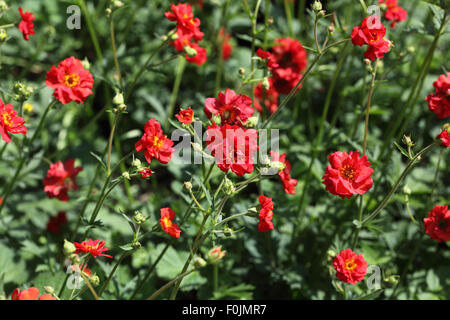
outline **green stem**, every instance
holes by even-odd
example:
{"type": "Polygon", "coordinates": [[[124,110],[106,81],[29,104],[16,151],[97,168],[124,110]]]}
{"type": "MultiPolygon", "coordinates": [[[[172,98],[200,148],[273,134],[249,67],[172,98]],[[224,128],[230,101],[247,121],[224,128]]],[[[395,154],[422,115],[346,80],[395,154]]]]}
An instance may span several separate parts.
{"type": "Polygon", "coordinates": [[[368,100],[367,104],[365,122],[365,126],[363,142],[363,155],[367,154],[366,153],[367,145],[367,137],[369,122],[369,118],[371,103],[373,93],[374,89],[376,75],[377,67],[378,63],[377,65],[378,60],[376,60],[375,63],[374,69],[372,73],[372,77],[368,96],[368,100]]]}
{"type": "Polygon", "coordinates": [[[165,127],[166,131],[168,129],[170,124],[169,120],[173,115],[174,110],[180,87],[184,71],[186,64],[186,60],[184,57],[180,56],[178,59],[178,64],[176,76],[170,99],[169,107],[168,110],[166,118],[165,127]]]}
{"type": "Polygon", "coordinates": [[[186,276],[198,270],[195,268],[191,270],[183,273],[177,276],[177,277],[170,281],[150,296],[147,300],[152,300],[156,298],[157,296],[163,292],[172,285],[179,282],[186,276]]]}
{"type": "Polygon", "coordinates": [[[111,154],[113,141],[116,127],[118,122],[121,115],[120,111],[117,111],[115,116],[113,124],[111,129],[110,134],[108,145],[107,162],[107,175],[109,176],[111,173],[111,154]]]}
{"type": "Polygon", "coordinates": [[[135,251],[135,249],[131,251],[127,251],[123,252],[119,259],[114,266],[108,277],[105,282],[101,288],[98,293],[98,297],[102,297],[101,296],[109,283],[112,277],[116,271],[118,267],[124,258],[131,254],[135,251]]]}
{"type": "Polygon", "coordinates": [[[124,90],[123,80],[122,77],[120,67],[117,55],[117,51],[116,47],[114,30],[113,13],[111,13],[109,18],[110,22],[110,30],[111,42],[115,66],[121,89],[122,93],[124,90]]]}

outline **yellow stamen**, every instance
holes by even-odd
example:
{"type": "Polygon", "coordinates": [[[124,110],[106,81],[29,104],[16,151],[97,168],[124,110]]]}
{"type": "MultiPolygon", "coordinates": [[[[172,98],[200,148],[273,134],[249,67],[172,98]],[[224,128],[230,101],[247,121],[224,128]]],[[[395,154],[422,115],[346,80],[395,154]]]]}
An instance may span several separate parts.
{"type": "Polygon", "coordinates": [[[350,165],[346,165],[339,169],[339,171],[340,175],[345,178],[350,180],[354,180],[355,171],[353,169],[350,165]]]}
{"type": "Polygon", "coordinates": [[[64,85],[70,88],[77,86],[80,80],[79,75],[74,73],[70,74],[68,74],[64,76],[64,80],[63,81],[64,85]]]}

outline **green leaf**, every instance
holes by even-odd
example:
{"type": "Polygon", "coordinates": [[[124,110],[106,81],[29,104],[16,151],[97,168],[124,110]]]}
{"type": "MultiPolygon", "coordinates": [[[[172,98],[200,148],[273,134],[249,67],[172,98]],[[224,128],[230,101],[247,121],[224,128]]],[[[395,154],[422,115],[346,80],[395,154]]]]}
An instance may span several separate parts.
{"type": "Polygon", "coordinates": [[[106,171],[106,166],[100,156],[91,151],[90,153],[102,166],[105,171],[106,171]]]}
{"type": "Polygon", "coordinates": [[[356,300],[372,300],[377,298],[384,290],[385,289],[377,289],[379,290],[375,290],[375,291],[365,295],[357,298],[356,300]]]}
{"type": "Polygon", "coordinates": [[[394,142],[394,145],[399,149],[401,153],[409,159],[411,159],[407,151],[401,146],[396,142],[394,142]]]}
{"type": "Polygon", "coordinates": [[[439,290],[440,288],[440,282],[439,278],[434,271],[435,270],[429,270],[426,277],[426,282],[429,289],[429,290],[434,291],[439,290]]]}

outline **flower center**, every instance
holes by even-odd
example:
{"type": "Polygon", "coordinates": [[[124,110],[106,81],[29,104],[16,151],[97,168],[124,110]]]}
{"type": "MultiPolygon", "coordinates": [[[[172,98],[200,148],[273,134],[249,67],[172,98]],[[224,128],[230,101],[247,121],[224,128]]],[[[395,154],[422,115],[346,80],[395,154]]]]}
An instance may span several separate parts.
{"type": "Polygon", "coordinates": [[[442,230],[445,230],[448,226],[448,222],[444,219],[440,219],[438,222],[438,228],[442,230]]]}
{"type": "Polygon", "coordinates": [[[4,124],[10,127],[13,125],[12,118],[10,114],[11,113],[5,112],[2,115],[4,124]]]}
{"type": "Polygon", "coordinates": [[[170,221],[166,216],[164,219],[163,217],[163,222],[165,226],[165,227],[170,228],[172,225],[172,221],[170,221]]]}
{"type": "Polygon", "coordinates": [[[357,266],[357,265],[352,258],[351,260],[347,260],[345,263],[345,269],[350,270],[348,271],[353,271],[357,266]]]}
{"type": "Polygon", "coordinates": [[[346,179],[351,180],[353,181],[355,177],[354,178],[355,172],[351,165],[346,165],[339,169],[339,171],[340,175],[346,179]]]}
{"type": "Polygon", "coordinates": [[[158,137],[156,136],[154,136],[153,144],[153,148],[154,147],[158,149],[162,148],[164,141],[158,137]]]}
{"type": "Polygon", "coordinates": [[[66,74],[63,81],[64,85],[70,88],[72,88],[78,85],[80,79],[78,74],[72,73],[70,74],[66,74]]]}

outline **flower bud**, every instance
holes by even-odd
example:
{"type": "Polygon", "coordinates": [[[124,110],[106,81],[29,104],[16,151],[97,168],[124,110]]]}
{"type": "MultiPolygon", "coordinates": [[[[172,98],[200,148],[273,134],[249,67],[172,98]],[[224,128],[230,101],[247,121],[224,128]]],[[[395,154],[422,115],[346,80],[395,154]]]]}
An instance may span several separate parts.
{"type": "Polygon", "coordinates": [[[200,257],[195,257],[193,261],[195,269],[196,268],[202,268],[206,266],[207,264],[207,262],[203,259],[200,257]]]}
{"type": "Polygon", "coordinates": [[[0,3],[0,15],[7,11],[9,8],[5,1],[3,0],[1,0],[0,3]]]}
{"type": "Polygon", "coordinates": [[[134,221],[138,224],[140,224],[144,223],[147,219],[147,217],[143,215],[140,211],[136,210],[134,213],[133,220],[134,221]]]}
{"type": "Polygon", "coordinates": [[[186,181],[185,183],[184,181],[184,188],[188,191],[192,190],[193,186],[191,182],[190,181],[186,181]]]}
{"type": "Polygon", "coordinates": [[[25,85],[25,84],[20,82],[17,82],[14,84],[13,91],[15,95],[14,96],[14,100],[19,101],[25,101],[29,99],[33,93],[34,92],[34,88],[30,86],[25,85]]]}
{"type": "Polygon", "coordinates": [[[399,275],[392,275],[384,279],[383,280],[386,286],[390,286],[391,287],[397,285],[399,281],[400,277],[399,275]]]}
{"type": "Polygon", "coordinates": [[[226,237],[230,237],[232,236],[234,232],[233,231],[230,227],[226,226],[225,226],[223,230],[223,232],[226,237]]]}
{"type": "Polygon", "coordinates": [[[198,54],[197,53],[196,49],[193,48],[189,46],[185,46],[184,49],[188,57],[194,57],[198,54]]]}
{"type": "Polygon", "coordinates": [[[388,7],[387,6],[385,3],[383,3],[380,5],[380,9],[383,11],[386,11],[388,7]]]}
{"type": "Polygon", "coordinates": [[[69,257],[70,261],[71,259],[72,264],[78,265],[80,262],[81,261],[78,255],[76,254],[71,254],[69,257]]]}
{"type": "Polygon", "coordinates": [[[86,68],[84,69],[89,70],[91,65],[90,64],[89,60],[88,60],[86,56],[83,61],[82,59],[82,63],[81,61],[83,68],[86,68]]]}
{"type": "Polygon", "coordinates": [[[123,178],[128,180],[132,180],[131,179],[129,172],[123,172],[122,175],[123,178]]]}
{"type": "Polygon", "coordinates": [[[138,159],[134,159],[132,163],[132,166],[138,168],[139,170],[142,166],[142,162],[138,159]]]}
{"type": "Polygon", "coordinates": [[[89,280],[92,285],[94,286],[98,286],[100,283],[100,278],[96,275],[92,275],[94,276],[91,276],[89,280]]]}
{"type": "Polygon", "coordinates": [[[318,16],[320,17],[324,17],[326,13],[326,11],[324,10],[322,10],[318,12],[318,16]]]}
{"type": "Polygon", "coordinates": [[[256,207],[252,207],[250,208],[249,208],[247,212],[247,216],[252,217],[258,217],[259,215],[259,213],[256,207]]]}
{"type": "Polygon", "coordinates": [[[335,251],[330,249],[330,250],[327,251],[327,254],[329,258],[334,258],[336,256],[336,252],[335,251]]]}
{"type": "Polygon", "coordinates": [[[450,124],[449,123],[445,123],[447,124],[444,124],[443,129],[448,131],[450,134],[450,124]]]}
{"type": "Polygon", "coordinates": [[[76,249],[75,245],[71,242],[70,242],[65,239],[64,242],[63,251],[66,256],[68,256],[75,252],[76,250],[76,249]]]}
{"type": "Polygon", "coordinates": [[[414,46],[408,46],[407,48],[407,52],[411,54],[414,54],[416,50],[414,46]]]}
{"type": "Polygon", "coordinates": [[[209,251],[207,260],[208,262],[213,264],[217,263],[224,257],[226,252],[221,250],[221,246],[217,246],[209,251]]]}
{"type": "Polygon", "coordinates": [[[211,121],[217,124],[218,125],[222,124],[221,123],[221,119],[220,115],[213,115],[211,119],[211,121]]]}
{"type": "Polygon", "coordinates": [[[333,35],[335,30],[335,27],[332,25],[329,26],[327,32],[328,30],[329,35],[333,35]]]}
{"type": "Polygon", "coordinates": [[[366,66],[370,66],[371,64],[371,60],[366,58],[365,60],[364,58],[364,63],[366,66]]]}
{"type": "Polygon", "coordinates": [[[406,185],[403,187],[403,193],[406,195],[411,195],[412,192],[410,188],[406,185]]]}
{"type": "Polygon", "coordinates": [[[6,41],[7,37],[7,33],[5,29],[0,29],[0,43],[2,43],[6,41]]]}
{"type": "Polygon", "coordinates": [[[264,77],[263,82],[262,80],[262,85],[264,89],[269,90],[270,88],[270,83],[268,79],[268,77],[264,77]]]}
{"type": "Polygon", "coordinates": [[[44,286],[44,288],[45,292],[49,294],[53,294],[55,292],[53,287],[49,286],[44,286]]]}
{"type": "Polygon", "coordinates": [[[115,106],[119,106],[123,104],[124,104],[124,98],[122,93],[121,92],[117,92],[112,101],[115,106]]]}
{"type": "Polygon", "coordinates": [[[235,188],[233,182],[230,180],[225,176],[224,181],[224,186],[223,184],[224,191],[226,195],[231,195],[235,193],[235,188]]]}
{"type": "Polygon", "coordinates": [[[408,146],[409,147],[415,146],[414,145],[414,144],[410,137],[405,135],[404,135],[402,140],[404,144],[408,146]]]}
{"type": "Polygon", "coordinates": [[[241,67],[240,69],[239,67],[239,73],[241,76],[245,75],[246,71],[245,68],[241,67]]]}
{"type": "Polygon", "coordinates": [[[322,5],[320,1],[317,0],[313,3],[312,8],[313,10],[317,12],[321,11],[322,9],[322,5]]]}
{"type": "Polygon", "coordinates": [[[245,124],[246,127],[249,128],[256,128],[257,125],[259,121],[259,118],[256,116],[248,118],[245,124]]]}

